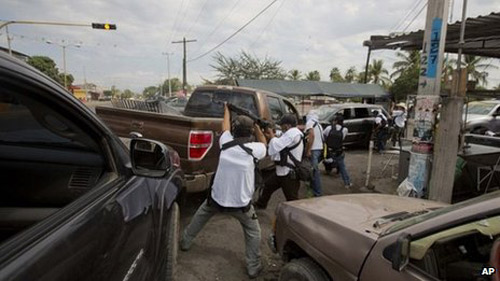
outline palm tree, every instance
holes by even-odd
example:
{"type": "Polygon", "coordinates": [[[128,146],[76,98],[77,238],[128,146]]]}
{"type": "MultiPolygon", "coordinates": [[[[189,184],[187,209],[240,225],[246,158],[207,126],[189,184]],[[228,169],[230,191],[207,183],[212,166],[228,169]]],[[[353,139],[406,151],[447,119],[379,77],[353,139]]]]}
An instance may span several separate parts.
{"type": "Polygon", "coordinates": [[[312,81],[320,81],[320,75],[319,71],[315,70],[313,71],[312,71],[308,73],[307,74],[305,78],[305,80],[312,81]]]}
{"type": "Polygon", "coordinates": [[[402,60],[397,61],[392,65],[395,70],[390,76],[391,78],[395,78],[399,77],[402,73],[409,70],[410,69],[418,69],[420,65],[420,51],[418,50],[415,50],[404,53],[398,52],[397,51],[396,56],[402,60]]]}
{"type": "Polygon", "coordinates": [[[287,76],[290,80],[294,80],[295,81],[300,80],[302,75],[300,71],[296,69],[293,69],[288,72],[288,76],[287,76]]]}
{"type": "Polygon", "coordinates": [[[356,68],[353,66],[351,66],[346,72],[344,78],[345,81],[349,83],[351,83],[356,79],[357,73],[356,68]]]}
{"type": "MultiPolygon", "coordinates": [[[[487,80],[488,72],[485,70],[490,67],[495,69],[499,67],[489,64],[481,63],[488,59],[488,58],[478,56],[470,55],[464,55],[464,61],[462,61],[462,66],[466,69],[467,73],[467,80],[471,80],[482,83],[485,87],[487,84],[487,80]]],[[[452,61],[456,64],[457,60],[452,61]]]]}
{"type": "Polygon", "coordinates": [[[344,82],[344,79],[341,74],[339,68],[335,67],[333,67],[330,72],[330,73],[329,77],[332,82],[344,82]]]}
{"type": "Polygon", "coordinates": [[[371,76],[373,84],[380,84],[384,85],[388,84],[391,80],[386,76],[388,75],[388,71],[383,66],[383,60],[377,60],[375,58],[369,66],[369,75],[371,76]]]}

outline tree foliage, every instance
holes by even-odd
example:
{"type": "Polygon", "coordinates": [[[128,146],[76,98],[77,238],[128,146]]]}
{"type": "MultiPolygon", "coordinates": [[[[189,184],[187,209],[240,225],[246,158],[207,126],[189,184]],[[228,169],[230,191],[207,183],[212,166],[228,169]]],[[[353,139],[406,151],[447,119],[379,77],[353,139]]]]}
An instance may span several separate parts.
{"type": "Polygon", "coordinates": [[[305,80],[310,81],[320,81],[321,79],[319,71],[315,70],[313,71],[311,71],[306,74],[305,80]]]}
{"type": "Polygon", "coordinates": [[[419,69],[420,65],[420,51],[418,50],[415,50],[404,53],[400,52],[396,52],[396,56],[401,60],[394,62],[393,67],[396,70],[391,74],[391,78],[395,78],[399,77],[402,73],[407,71],[410,69],[419,69]]]}
{"type": "Polygon", "coordinates": [[[357,72],[355,67],[353,66],[351,66],[346,72],[344,78],[345,82],[351,83],[355,81],[357,76],[357,72]]]}
{"type": "Polygon", "coordinates": [[[371,78],[370,81],[375,84],[379,84],[380,85],[385,86],[390,83],[390,79],[388,77],[388,71],[383,66],[383,60],[381,60],[373,59],[372,64],[370,64],[368,69],[370,78],[371,78]]]}
{"type": "Polygon", "coordinates": [[[159,88],[155,86],[148,86],[143,90],[142,95],[145,99],[148,99],[154,96],[159,92],[159,88]]]}
{"type": "MultiPolygon", "coordinates": [[[[489,58],[471,55],[465,55],[462,63],[462,67],[466,68],[468,81],[469,80],[475,81],[482,84],[483,86],[487,86],[487,78],[489,74],[485,69],[492,68],[499,68],[497,67],[483,62],[489,58]]],[[[455,64],[458,62],[455,60],[451,62],[455,64]]]]}
{"type": "Polygon", "coordinates": [[[400,73],[398,78],[394,82],[391,87],[390,92],[394,97],[396,101],[406,100],[406,96],[417,94],[419,77],[419,68],[413,67],[400,73]]]}
{"type": "Polygon", "coordinates": [[[288,72],[287,78],[290,80],[296,81],[301,79],[302,74],[299,70],[295,69],[293,69],[289,71],[288,72]]]}
{"type": "Polygon", "coordinates": [[[331,70],[329,75],[330,81],[335,82],[344,82],[344,78],[343,78],[341,73],[338,67],[333,67],[331,70]]]}
{"type": "Polygon", "coordinates": [[[213,56],[214,64],[209,65],[217,72],[217,79],[216,83],[220,82],[224,84],[231,84],[230,82],[236,79],[284,79],[286,76],[286,71],[281,66],[281,61],[270,58],[266,56],[264,59],[257,58],[246,52],[242,51],[237,57],[227,57],[218,52],[213,56]]]}
{"type": "MultiPolygon", "coordinates": [[[[56,63],[50,58],[46,56],[33,56],[28,59],[27,63],[39,70],[54,80],[62,85],[63,85],[63,80],[61,80],[62,76],[59,75],[59,71],[57,67],[56,68],[56,63]]],[[[70,84],[69,82],[68,85],[70,84]]]]}
{"type": "Polygon", "coordinates": [[[128,99],[133,97],[134,95],[135,97],[135,93],[128,89],[126,89],[122,92],[124,93],[121,93],[120,97],[123,99],[128,99]]]}

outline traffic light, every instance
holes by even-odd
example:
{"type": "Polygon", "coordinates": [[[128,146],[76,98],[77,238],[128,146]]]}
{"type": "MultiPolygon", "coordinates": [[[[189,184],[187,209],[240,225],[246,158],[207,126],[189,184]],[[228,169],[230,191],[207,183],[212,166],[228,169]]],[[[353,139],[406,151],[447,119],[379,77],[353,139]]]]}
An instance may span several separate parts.
{"type": "Polygon", "coordinates": [[[92,28],[95,29],[99,29],[112,30],[116,30],[116,24],[102,23],[92,23],[92,28]]]}

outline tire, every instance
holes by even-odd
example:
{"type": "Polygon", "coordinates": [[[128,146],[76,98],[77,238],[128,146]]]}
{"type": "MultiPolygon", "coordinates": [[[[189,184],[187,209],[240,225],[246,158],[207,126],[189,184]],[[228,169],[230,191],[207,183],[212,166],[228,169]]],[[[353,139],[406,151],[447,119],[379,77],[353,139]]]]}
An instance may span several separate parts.
{"type": "Polygon", "coordinates": [[[171,281],[175,280],[178,251],[179,249],[180,225],[180,213],[178,204],[175,201],[168,212],[167,216],[167,231],[166,243],[167,247],[166,252],[165,262],[163,265],[162,275],[160,280],[171,281]]]}
{"type": "Polygon", "coordinates": [[[285,265],[282,269],[280,274],[279,281],[329,281],[330,279],[327,275],[325,271],[315,262],[311,258],[306,257],[306,258],[295,259],[285,265]]]}

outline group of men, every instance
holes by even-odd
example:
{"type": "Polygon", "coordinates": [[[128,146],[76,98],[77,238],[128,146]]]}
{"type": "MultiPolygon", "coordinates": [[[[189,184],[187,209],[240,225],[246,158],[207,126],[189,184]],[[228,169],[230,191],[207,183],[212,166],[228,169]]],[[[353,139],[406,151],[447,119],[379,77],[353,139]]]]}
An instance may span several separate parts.
{"type": "Polygon", "coordinates": [[[188,226],[184,229],[181,239],[180,246],[183,251],[189,250],[196,236],[212,216],[219,213],[227,214],[237,219],[240,223],[244,232],[246,251],[246,267],[248,276],[255,279],[263,269],[260,250],[261,230],[255,209],[265,209],[273,193],[281,188],[287,201],[297,200],[299,196],[300,180],[295,169],[297,163],[302,161],[303,157],[310,159],[313,169],[313,174],[310,184],[314,196],[321,196],[322,192],[320,179],[319,164],[322,160],[327,163],[334,163],[344,182],[346,189],[352,186],[344,161],[343,141],[349,130],[343,125],[343,116],[339,115],[334,118],[331,125],[323,129],[319,123],[318,116],[313,112],[308,114],[304,132],[297,128],[297,119],[294,114],[285,114],[278,123],[281,128],[282,133],[278,138],[271,128],[260,128],[250,117],[239,115],[231,120],[231,113],[225,104],[221,136],[219,142],[221,151],[218,166],[207,198],[198,209],[188,226]],[[274,169],[262,171],[263,185],[260,189],[258,198],[253,202],[254,195],[260,172],[257,168],[259,160],[263,159],[267,154],[276,164],[274,169]]]}

